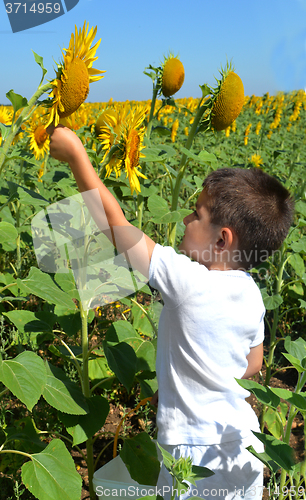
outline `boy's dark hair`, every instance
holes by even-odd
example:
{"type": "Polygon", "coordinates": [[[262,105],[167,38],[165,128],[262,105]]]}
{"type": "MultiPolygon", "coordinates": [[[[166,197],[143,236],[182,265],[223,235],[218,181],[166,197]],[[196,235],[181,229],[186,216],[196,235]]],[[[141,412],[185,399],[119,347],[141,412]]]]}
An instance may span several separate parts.
{"type": "Polygon", "coordinates": [[[231,228],[237,234],[239,246],[239,263],[244,269],[249,269],[259,264],[280,247],[287,235],[292,221],[294,209],[294,202],[288,190],[276,179],[265,173],[259,168],[246,169],[236,168],[221,168],[209,174],[203,183],[203,187],[207,195],[207,209],[209,213],[211,223],[231,228]]]}

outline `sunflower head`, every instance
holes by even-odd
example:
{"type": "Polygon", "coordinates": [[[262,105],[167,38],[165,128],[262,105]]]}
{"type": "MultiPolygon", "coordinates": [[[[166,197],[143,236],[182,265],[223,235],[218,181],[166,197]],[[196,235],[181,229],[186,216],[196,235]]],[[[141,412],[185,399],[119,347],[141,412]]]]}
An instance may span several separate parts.
{"type": "Polygon", "coordinates": [[[128,113],[124,107],[119,115],[115,116],[115,111],[111,110],[106,110],[100,117],[100,124],[103,124],[101,128],[102,132],[97,138],[104,139],[105,148],[109,150],[112,145],[117,145],[117,150],[113,155],[110,161],[106,167],[106,175],[108,176],[114,171],[117,177],[124,170],[129,181],[132,195],[134,191],[141,192],[139,177],[146,178],[140,171],[139,159],[145,156],[140,152],[144,148],[143,143],[145,129],[143,122],[147,113],[147,108],[140,108],[130,109],[128,113]],[[113,142],[108,145],[107,142],[112,136],[112,132],[117,132],[113,138],[113,142]],[[107,127],[108,129],[108,138],[107,135],[107,127]],[[114,126],[111,125],[112,121],[114,126]]]}
{"type": "Polygon", "coordinates": [[[184,67],[181,61],[176,56],[175,58],[171,53],[164,61],[162,68],[162,72],[160,77],[161,91],[164,97],[170,97],[180,90],[183,84],[185,75],[184,67]]]}
{"type": "Polygon", "coordinates": [[[43,117],[37,118],[34,117],[29,127],[27,134],[30,140],[30,150],[32,150],[34,155],[37,160],[41,160],[49,150],[49,146],[50,140],[49,135],[46,130],[45,121],[43,117]]]}
{"type": "Polygon", "coordinates": [[[221,80],[218,81],[218,86],[213,93],[213,105],[211,111],[211,125],[217,132],[225,129],[231,125],[233,121],[237,118],[244,104],[244,89],[243,84],[240,78],[232,69],[231,65],[227,64],[226,70],[221,69],[221,80]]]}
{"type": "Polygon", "coordinates": [[[72,33],[68,49],[63,49],[63,62],[57,65],[56,77],[51,83],[53,88],[50,94],[50,100],[47,105],[50,109],[50,117],[47,126],[54,121],[55,127],[61,118],[66,118],[76,111],[87,98],[89,91],[89,84],[102,78],[103,71],[92,68],[92,64],[96,60],[95,53],[100,43],[100,39],[92,48],[91,45],[96,35],[97,27],[88,31],[88,25],[85,21],[83,28],[79,30],[75,29],[75,34],[72,33]]]}

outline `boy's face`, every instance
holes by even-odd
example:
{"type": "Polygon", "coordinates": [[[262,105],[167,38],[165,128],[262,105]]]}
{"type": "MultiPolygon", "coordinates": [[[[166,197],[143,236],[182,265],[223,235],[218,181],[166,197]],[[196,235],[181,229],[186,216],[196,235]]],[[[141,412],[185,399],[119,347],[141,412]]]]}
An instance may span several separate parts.
{"type": "Polygon", "coordinates": [[[213,224],[211,224],[209,214],[206,205],[206,195],[204,189],[199,196],[196,205],[195,211],[191,214],[185,217],[183,221],[186,227],[183,239],[179,246],[179,250],[201,264],[203,264],[209,269],[215,261],[215,251],[217,242],[220,241],[220,227],[213,224]]]}

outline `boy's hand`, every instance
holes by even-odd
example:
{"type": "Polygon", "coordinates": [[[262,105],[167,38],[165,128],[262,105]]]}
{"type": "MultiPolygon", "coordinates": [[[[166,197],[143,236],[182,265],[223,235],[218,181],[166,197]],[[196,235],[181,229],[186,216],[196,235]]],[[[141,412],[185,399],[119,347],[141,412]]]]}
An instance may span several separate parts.
{"type": "Polygon", "coordinates": [[[50,153],[52,157],[60,161],[67,162],[69,163],[74,160],[75,156],[81,153],[84,149],[82,142],[80,140],[75,133],[68,128],[61,125],[56,126],[50,125],[46,130],[50,137],[50,153]]]}

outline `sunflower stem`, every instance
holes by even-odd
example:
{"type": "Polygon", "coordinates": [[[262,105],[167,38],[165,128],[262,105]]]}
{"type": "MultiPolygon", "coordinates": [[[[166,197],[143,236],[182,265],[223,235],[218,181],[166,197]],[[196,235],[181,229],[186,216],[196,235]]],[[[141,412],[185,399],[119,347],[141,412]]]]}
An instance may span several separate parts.
{"type": "Polygon", "coordinates": [[[7,137],[0,152],[0,175],[2,173],[8,151],[12,143],[14,138],[18,132],[21,126],[28,118],[32,111],[33,106],[36,106],[37,101],[41,95],[48,91],[52,89],[52,85],[49,83],[39,87],[33,95],[28,102],[28,105],[24,107],[17,120],[12,123],[10,132],[7,137]]]}
{"type": "Polygon", "coordinates": [[[148,139],[150,138],[153,122],[154,112],[156,100],[158,93],[159,88],[157,85],[153,84],[153,91],[151,105],[150,113],[149,118],[146,135],[148,139]]]}
{"type": "MultiPolygon", "coordinates": [[[[171,211],[176,211],[178,206],[178,201],[181,185],[188,162],[187,161],[187,155],[183,153],[180,163],[179,167],[179,171],[177,175],[172,197],[171,211]]],[[[198,126],[207,107],[206,105],[201,105],[203,106],[199,106],[198,110],[188,136],[185,147],[186,149],[190,150],[195,136],[198,130],[198,126]]],[[[176,234],[176,227],[177,223],[170,223],[168,227],[168,241],[170,246],[174,247],[176,234]]]]}

